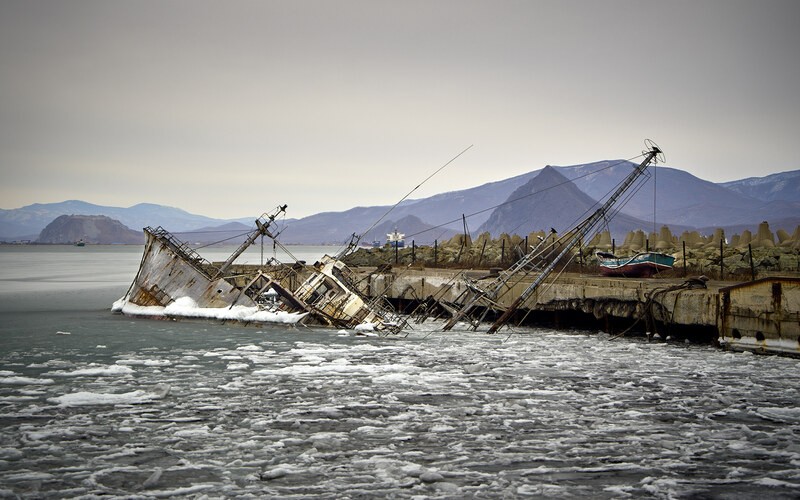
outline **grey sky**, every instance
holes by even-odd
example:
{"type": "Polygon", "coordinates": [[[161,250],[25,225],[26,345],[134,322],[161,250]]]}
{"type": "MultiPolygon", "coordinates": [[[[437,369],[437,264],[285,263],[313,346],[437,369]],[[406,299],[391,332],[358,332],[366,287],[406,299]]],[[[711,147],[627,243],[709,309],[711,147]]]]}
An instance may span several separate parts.
{"type": "Polygon", "coordinates": [[[566,165],[639,155],[644,137],[656,140],[667,153],[667,164],[715,182],[798,169],[793,149],[800,135],[800,1],[614,1],[201,1],[0,1],[0,209],[73,198],[115,207],[150,201],[220,218],[253,216],[287,202],[291,218],[361,205],[392,204],[469,144],[473,148],[414,193],[415,198],[498,180],[553,164],[566,165]]]}

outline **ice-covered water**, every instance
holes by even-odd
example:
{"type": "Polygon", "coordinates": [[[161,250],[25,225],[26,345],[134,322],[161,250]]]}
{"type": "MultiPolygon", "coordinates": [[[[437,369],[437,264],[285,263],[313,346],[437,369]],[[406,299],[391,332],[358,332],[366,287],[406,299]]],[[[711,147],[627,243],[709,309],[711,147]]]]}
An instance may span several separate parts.
{"type": "Polygon", "coordinates": [[[138,320],[111,314],[107,310],[127,287],[140,257],[131,249],[133,268],[103,282],[105,274],[129,257],[94,255],[91,260],[62,264],[87,282],[64,291],[61,283],[32,292],[8,293],[17,277],[0,276],[6,286],[0,298],[0,494],[26,497],[103,496],[240,496],[290,498],[423,497],[752,498],[797,498],[800,494],[800,376],[796,359],[723,352],[711,347],[655,343],[640,339],[616,339],[598,333],[521,330],[513,336],[460,332],[439,333],[426,326],[396,338],[357,337],[354,332],[284,326],[256,329],[215,322],[138,320]]]}

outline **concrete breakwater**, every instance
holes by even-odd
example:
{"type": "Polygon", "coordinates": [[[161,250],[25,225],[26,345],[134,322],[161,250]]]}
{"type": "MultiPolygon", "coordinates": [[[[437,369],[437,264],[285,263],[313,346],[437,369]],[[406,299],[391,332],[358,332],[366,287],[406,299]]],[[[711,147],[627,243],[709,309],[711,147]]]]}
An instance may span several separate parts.
{"type": "MultiPolygon", "coordinates": [[[[722,229],[716,229],[712,235],[704,236],[695,231],[686,231],[677,237],[664,225],[658,233],[647,234],[640,230],[630,232],[621,243],[614,241],[608,231],[601,232],[574,250],[568,271],[593,273],[596,265],[595,251],[613,251],[621,255],[631,255],[639,251],[654,250],[675,256],[675,271],[665,277],[682,277],[701,274],[717,279],[732,279],[747,280],[779,274],[792,275],[800,272],[800,226],[792,234],[780,229],[773,233],[767,222],[762,222],[755,233],[745,230],[728,238],[722,229]]],[[[545,246],[557,242],[558,233],[538,231],[525,236],[503,234],[494,240],[487,232],[475,238],[461,234],[429,246],[419,246],[407,241],[405,248],[380,247],[376,248],[362,248],[345,258],[345,262],[352,266],[377,266],[383,264],[422,265],[432,267],[473,268],[508,267],[542,240],[545,246]]]]}
{"type": "MultiPolygon", "coordinates": [[[[800,278],[774,277],[739,283],[708,281],[705,288],[697,288],[693,282],[681,279],[651,279],[643,280],[564,274],[530,298],[516,314],[516,323],[529,324],[545,323],[557,327],[595,327],[611,333],[639,332],[700,342],[715,343],[731,348],[753,350],[758,352],[800,355],[800,278]]],[[[404,313],[418,315],[427,308],[435,307],[434,299],[458,305],[458,298],[468,285],[466,278],[478,282],[487,275],[487,271],[459,271],[447,269],[404,269],[395,271],[378,268],[359,268],[358,272],[363,293],[372,297],[385,297],[404,313]]],[[[530,279],[522,279],[497,299],[500,306],[508,306],[530,284],[530,279]]]]}
{"type": "MultiPolygon", "coordinates": [[[[565,272],[546,283],[519,308],[510,324],[545,325],[560,328],[598,329],[613,334],[645,334],[678,340],[717,344],[728,348],[800,356],[800,277],[769,276],[753,280],[731,281],[711,280],[703,283],[680,277],[660,277],[649,279],[612,278],[576,273],[565,272]]],[[[391,302],[398,312],[412,316],[410,326],[421,316],[448,318],[447,312],[436,304],[438,300],[453,307],[460,307],[459,298],[469,285],[496,276],[497,269],[460,269],[423,267],[419,264],[402,266],[383,264],[379,266],[352,266],[357,288],[363,296],[391,302]]],[[[297,265],[262,269],[278,279],[283,286],[293,289],[308,275],[309,266],[297,265]]],[[[500,307],[507,307],[528,287],[535,274],[516,282],[496,299],[500,307]]],[[[243,287],[249,275],[259,270],[259,266],[234,266],[237,284],[243,287]]],[[[491,321],[498,312],[486,311],[485,321],[491,321]]]]}

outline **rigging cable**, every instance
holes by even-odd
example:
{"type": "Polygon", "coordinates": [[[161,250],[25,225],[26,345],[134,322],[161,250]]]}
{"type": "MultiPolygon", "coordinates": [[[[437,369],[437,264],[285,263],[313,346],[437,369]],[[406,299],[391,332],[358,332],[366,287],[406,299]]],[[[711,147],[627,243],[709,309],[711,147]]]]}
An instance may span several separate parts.
{"type": "MultiPolygon", "coordinates": [[[[599,170],[591,172],[585,174],[541,190],[514,198],[493,206],[485,208],[475,212],[466,215],[467,218],[475,216],[515,202],[535,195],[544,191],[565,185],[578,179],[584,178],[611,168],[621,164],[644,156],[644,153],[625,160],[621,160],[599,170]]],[[[431,227],[407,236],[411,237],[425,233],[460,221],[461,217],[460,217],[431,227]]]]}
{"type": "Polygon", "coordinates": [[[436,170],[410,191],[395,204],[366,230],[358,237],[357,241],[373,229],[401,203],[407,199],[412,194],[425,183],[458,158],[471,148],[474,146],[470,145],[436,170]]]}

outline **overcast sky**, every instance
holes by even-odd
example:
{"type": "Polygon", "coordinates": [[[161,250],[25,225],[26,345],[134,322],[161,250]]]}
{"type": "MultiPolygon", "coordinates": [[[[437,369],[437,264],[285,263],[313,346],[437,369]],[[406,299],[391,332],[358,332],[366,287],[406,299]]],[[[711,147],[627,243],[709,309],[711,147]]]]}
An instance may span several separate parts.
{"type": "Polygon", "coordinates": [[[567,165],[637,156],[649,137],[666,151],[666,164],[710,181],[721,182],[800,168],[794,149],[800,136],[800,2],[794,0],[584,1],[218,1],[0,0],[0,208],[16,208],[33,203],[78,199],[102,205],[125,206],[148,201],[218,218],[252,217],[286,202],[290,218],[366,205],[391,205],[470,144],[475,146],[412,194],[414,198],[470,187],[552,165],[567,165]]]}

